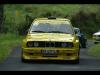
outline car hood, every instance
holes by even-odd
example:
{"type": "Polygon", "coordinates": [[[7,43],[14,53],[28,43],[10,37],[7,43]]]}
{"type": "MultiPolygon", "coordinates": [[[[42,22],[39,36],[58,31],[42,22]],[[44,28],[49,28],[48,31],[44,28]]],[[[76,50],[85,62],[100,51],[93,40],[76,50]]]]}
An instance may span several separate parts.
{"type": "Polygon", "coordinates": [[[97,32],[92,35],[100,35],[100,32],[97,32]]]}
{"type": "Polygon", "coordinates": [[[29,41],[53,41],[66,42],[73,42],[75,40],[74,35],[70,34],[66,34],[54,33],[36,33],[34,34],[28,34],[26,38],[28,42],[29,41]]]}

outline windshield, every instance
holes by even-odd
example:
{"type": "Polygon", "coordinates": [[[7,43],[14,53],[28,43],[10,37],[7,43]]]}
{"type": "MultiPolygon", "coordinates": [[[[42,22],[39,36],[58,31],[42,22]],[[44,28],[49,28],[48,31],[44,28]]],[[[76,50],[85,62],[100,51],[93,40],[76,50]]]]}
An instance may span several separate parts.
{"type": "Polygon", "coordinates": [[[40,32],[45,33],[64,33],[73,34],[73,31],[70,25],[62,24],[55,24],[45,23],[41,23],[37,25],[33,24],[30,30],[30,33],[38,32],[37,33],[39,32],[40,34],[40,32]]]}

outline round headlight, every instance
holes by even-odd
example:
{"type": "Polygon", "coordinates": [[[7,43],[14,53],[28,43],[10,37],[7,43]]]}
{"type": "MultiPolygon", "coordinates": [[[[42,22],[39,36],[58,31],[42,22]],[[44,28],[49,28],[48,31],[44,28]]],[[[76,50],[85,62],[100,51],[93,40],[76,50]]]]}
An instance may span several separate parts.
{"type": "Polygon", "coordinates": [[[39,46],[38,42],[34,42],[34,47],[38,47],[39,46]]]}
{"type": "Polygon", "coordinates": [[[67,46],[69,47],[73,47],[73,43],[68,43],[67,46]]]}
{"type": "Polygon", "coordinates": [[[62,43],[62,47],[66,47],[68,45],[66,43],[62,43]]]}
{"type": "Polygon", "coordinates": [[[33,45],[33,43],[32,42],[28,42],[27,45],[28,47],[32,47],[33,45]]]}

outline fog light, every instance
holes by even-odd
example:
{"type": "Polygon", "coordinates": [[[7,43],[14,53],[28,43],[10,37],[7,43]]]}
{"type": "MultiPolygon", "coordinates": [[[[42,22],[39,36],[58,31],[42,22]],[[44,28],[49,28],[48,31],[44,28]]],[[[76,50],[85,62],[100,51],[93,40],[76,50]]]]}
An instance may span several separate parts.
{"type": "Polygon", "coordinates": [[[29,53],[29,55],[33,55],[33,53],[29,53]]]}
{"type": "Polygon", "coordinates": [[[72,55],[72,53],[68,53],[65,55],[70,56],[72,55]]]}

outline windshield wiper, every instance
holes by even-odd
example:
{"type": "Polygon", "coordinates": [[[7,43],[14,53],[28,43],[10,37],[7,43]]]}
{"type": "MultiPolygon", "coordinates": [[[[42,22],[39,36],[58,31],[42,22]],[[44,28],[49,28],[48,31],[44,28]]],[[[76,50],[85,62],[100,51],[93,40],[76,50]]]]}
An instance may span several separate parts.
{"type": "Polygon", "coordinates": [[[43,31],[31,31],[33,32],[44,33],[59,33],[70,34],[70,33],[58,31],[51,31],[47,32],[43,31]]]}
{"type": "Polygon", "coordinates": [[[45,31],[33,31],[31,32],[36,32],[47,33],[45,31]]]}
{"type": "Polygon", "coordinates": [[[55,31],[49,31],[49,33],[65,33],[67,32],[55,31]]]}

